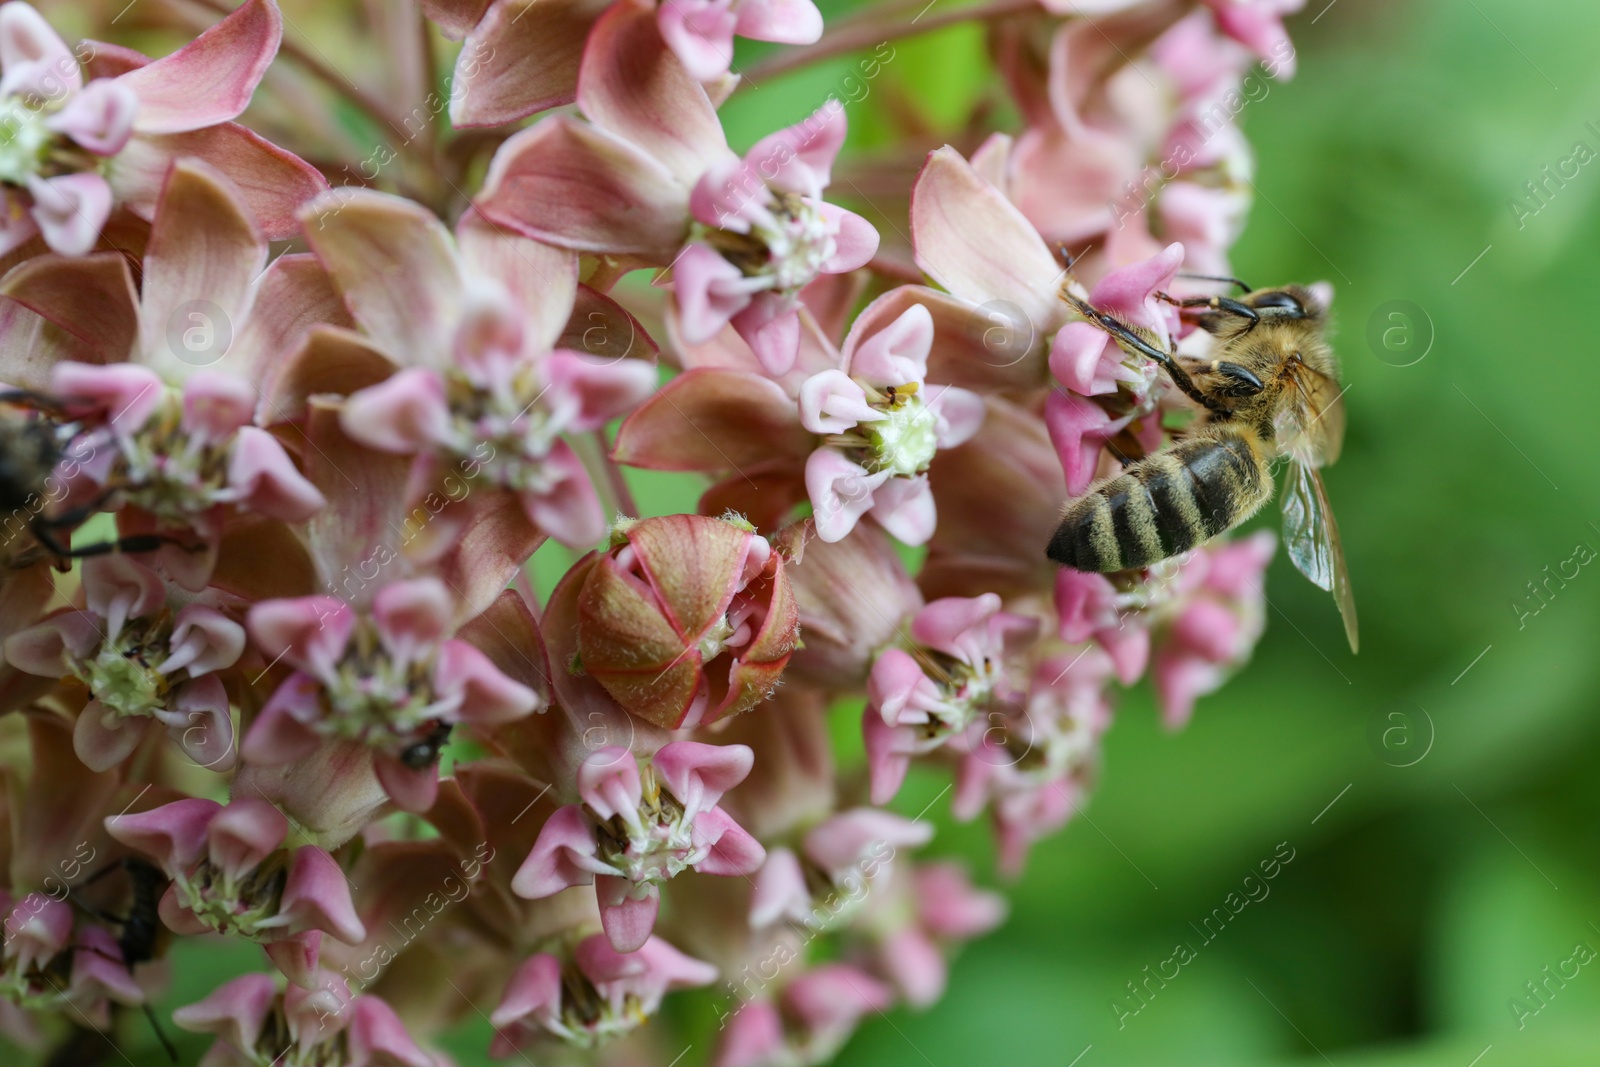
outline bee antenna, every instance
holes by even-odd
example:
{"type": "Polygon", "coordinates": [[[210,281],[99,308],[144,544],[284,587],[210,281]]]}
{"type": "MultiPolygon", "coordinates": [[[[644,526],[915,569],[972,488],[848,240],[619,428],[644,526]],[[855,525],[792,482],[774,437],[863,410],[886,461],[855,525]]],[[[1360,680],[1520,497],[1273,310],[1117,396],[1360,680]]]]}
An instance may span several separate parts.
{"type": "Polygon", "coordinates": [[[1220,276],[1192,273],[1186,273],[1180,272],[1177,277],[1196,280],[1203,280],[1225,282],[1236,286],[1245,294],[1253,292],[1253,288],[1239,279],[1229,276],[1220,276]]]}

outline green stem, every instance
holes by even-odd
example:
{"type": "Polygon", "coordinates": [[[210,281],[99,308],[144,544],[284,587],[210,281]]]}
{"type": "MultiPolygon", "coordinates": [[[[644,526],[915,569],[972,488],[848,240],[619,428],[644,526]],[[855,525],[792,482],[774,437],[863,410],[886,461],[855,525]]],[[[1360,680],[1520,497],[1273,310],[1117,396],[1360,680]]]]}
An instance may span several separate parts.
{"type": "MultiPolygon", "coordinates": [[[[756,86],[768,79],[816,62],[861,50],[878,44],[919,35],[971,20],[990,20],[1033,11],[1042,11],[1038,0],[990,0],[986,4],[965,6],[934,13],[930,10],[941,0],[924,3],[910,19],[885,19],[883,11],[845,21],[812,45],[783,51],[745,70],[739,90],[756,86]]],[[[894,4],[890,12],[901,17],[911,5],[894,4]]]]}

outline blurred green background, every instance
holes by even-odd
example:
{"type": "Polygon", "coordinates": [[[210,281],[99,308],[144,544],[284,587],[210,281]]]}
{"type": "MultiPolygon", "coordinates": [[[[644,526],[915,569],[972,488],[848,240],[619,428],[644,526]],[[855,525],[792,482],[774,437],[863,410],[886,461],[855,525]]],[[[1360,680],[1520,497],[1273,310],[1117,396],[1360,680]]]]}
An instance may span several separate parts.
{"type": "MultiPolygon", "coordinates": [[[[1126,696],[1108,742],[1102,781],[1084,816],[1036,849],[1004,928],[964,950],[938,1007],[869,1020],[838,1062],[849,1067],[944,1067],[993,1062],[1089,1067],[1171,1064],[1594,1064],[1600,1053],[1600,962],[1534,999],[1526,990],[1584,946],[1600,951],[1600,646],[1600,567],[1577,564],[1600,549],[1600,445],[1587,433],[1600,374],[1590,315],[1600,283],[1600,165],[1588,165],[1539,204],[1522,187],[1585,143],[1600,152],[1600,11],[1588,0],[1314,0],[1289,23],[1301,69],[1240,117],[1259,157],[1258,200],[1234,264],[1254,284],[1331,279],[1350,423],[1343,460],[1328,473],[1363,622],[1363,653],[1348,655],[1331,601],[1278,559],[1269,578],[1269,626],[1252,663],[1174,735],[1160,729],[1147,683],[1126,696]],[[1285,841],[1294,855],[1269,888],[1207,945],[1193,929],[1285,841]],[[1200,954],[1121,1024],[1114,1004],[1139,1007],[1130,990],[1185,940],[1200,954]]],[[[853,147],[869,151],[909,117],[949,132],[978,100],[995,96],[979,31],[967,25],[896,43],[897,56],[851,113],[853,147]]],[[[813,109],[855,66],[847,57],[738,95],[724,112],[739,147],[813,109]]],[[[180,957],[167,1006],[190,1002],[258,957],[205,950],[180,957]]],[[[931,851],[969,856],[982,881],[994,880],[983,829],[951,826],[938,803],[941,831],[931,851]]],[[[635,478],[645,512],[685,509],[693,479],[635,478]]],[[[484,1027],[474,1026],[447,1043],[462,1064],[483,1063],[484,1027]]],[[[942,780],[914,778],[898,804],[913,814],[941,790],[942,780]]],[[[143,1063],[166,1062],[133,1019],[126,1048],[143,1063]]],[[[565,566],[553,545],[535,561],[544,589],[565,566]]],[[[176,1034],[190,1063],[205,1040],[176,1034]]],[[[699,1063],[707,1051],[699,1041],[681,1063],[699,1063]]]]}

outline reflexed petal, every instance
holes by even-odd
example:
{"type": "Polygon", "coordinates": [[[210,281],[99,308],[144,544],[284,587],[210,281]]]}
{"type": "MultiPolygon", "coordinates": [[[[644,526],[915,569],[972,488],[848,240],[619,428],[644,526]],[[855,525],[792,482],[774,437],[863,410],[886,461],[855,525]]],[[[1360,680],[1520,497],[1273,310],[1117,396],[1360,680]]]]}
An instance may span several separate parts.
{"type": "Polygon", "coordinates": [[[660,34],[692,78],[700,82],[711,81],[728,72],[733,55],[733,40],[737,19],[728,0],[674,0],[657,6],[657,17],[660,34]]]}
{"type": "Polygon", "coordinates": [[[610,945],[616,952],[631,953],[643,947],[652,933],[660,903],[660,889],[653,884],[643,886],[641,895],[635,898],[631,892],[633,885],[628,879],[608,875],[596,877],[596,890],[599,901],[601,922],[610,945]]]}
{"type": "Polygon", "coordinates": [[[777,383],[753,373],[716,368],[691,369],[672,379],[622,423],[613,451],[614,459],[629,465],[664,470],[724,470],[751,467],[776,457],[803,457],[811,451],[816,439],[801,425],[796,404],[777,383]]]}
{"type": "Polygon", "coordinates": [[[456,62],[451,86],[449,116],[456,128],[501,125],[574,100],[583,45],[593,24],[611,0],[526,0],[518,3],[492,3],[467,36],[456,62]]]}
{"type": "Polygon", "coordinates": [[[214,1034],[235,1048],[250,1049],[257,1047],[257,1042],[278,993],[272,977],[264,973],[250,973],[227,981],[199,1002],[176,1009],[172,1014],[173,1023],[189,1032],[214,1034]]]}
{"type": "Polygon", "coordinates": [[[0,95],[36,95],[48,100],[57,100],[82,88],[82,78],[77,57],[39,12],[28,3],[12,2],[0,6],[0,95]]]}
{"type": "Polygon", "coordinates": [[[911,211],[912,231],[918,265],[953,294],[978,303],[1001,298],[1016,303],[1029,320],[1045,328],[1060,321],[1063,311],[1054,291],[1061,269],[1027,219],[950,147],[932,152],[913,189],[911,211]]]}
{"type": "Polygon", "coordinates": [[[543,120],[507,140],[496,153],[475,204],[488,218],[550,243],[583,251],[638,255],[662,264],[670,263],[687,236],[689,187],[678,181],[663,164],[632,143],[602,129],[561,115],[543,120]]]}
{"type": "Polygon", "coordinates": [[[273,0],[249,0],[179,51],[121,76],[117,81],[137,93],[140,103],[135,127],[142,132],[165,133],[192,130],[233,119],[242,112],[275,55],[282,33],[282,17],[273,0]]]}
{"type": "Polygon", "coordinates": [[[307,241],[333,277],[354,318],[383,349],[402,364],[446,369],[450,364],[451,343],[461,307],[462,281],[454,240],[433,212],[402,198],[371,190],[333,190],[307,205],[302,213],[307,241]]]}
{"type": "Polygon", "coordinates": [[[643,149],[668,169],[684,187],[691,187],[708,167],[731,157],[717,114],[705,92],[664,43],[651,11],[632,5],[614,5],[600,18],[589,36],[579,77],[578,107],[591,122],[643,149]]]}

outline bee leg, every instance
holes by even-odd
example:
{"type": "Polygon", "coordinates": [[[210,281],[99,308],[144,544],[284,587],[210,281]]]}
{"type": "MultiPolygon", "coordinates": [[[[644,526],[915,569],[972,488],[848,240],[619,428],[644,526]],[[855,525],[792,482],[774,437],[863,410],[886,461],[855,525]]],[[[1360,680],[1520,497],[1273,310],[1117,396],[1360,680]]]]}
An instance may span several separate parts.
{"type": "Polygon", "coordinates": [[[1224,395],[1240,397],[1255,396],[1264,390],[1264,385],[1256,374],[1242,365],[1226,361],[1212,361],[1208,369],[1212,373],[1221,376],[1226,382],[1216,391],[1224,395]]]}
{"type": "Polygon", "coordinates": [[[1171,354],[1161,351],[1139,336],[1118,320],[1063,291],[1062,297],[1076,312],[1109,334],[1124,347],[1155,361],[1181,391],[1208,410],[1220,414],[1229,414],[1230,408],[1197,387],[1186,371],[1178,364],[1171,354]]]}
{"type": "Polygon", "coordinates": [[[1230,298],[1217,296],[1188,298],[1176,298],[1167,293],[1158,291],[1154,296],[1181,309],[1203,308],[1215,313],[1225,313],[1247,319],[1248,325],[1243,332],[1247,333],[1259,324],[1261,316],[1255,309],[1239,301],[1230,298]]]}

